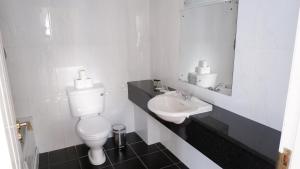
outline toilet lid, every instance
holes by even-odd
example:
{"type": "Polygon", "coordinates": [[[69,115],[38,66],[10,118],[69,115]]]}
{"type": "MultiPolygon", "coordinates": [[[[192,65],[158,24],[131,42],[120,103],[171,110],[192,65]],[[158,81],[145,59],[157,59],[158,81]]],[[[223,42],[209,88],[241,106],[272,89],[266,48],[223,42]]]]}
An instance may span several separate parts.
{"type": "Polygon", "coordinates": [[[108,120],[107,121],[104,117],[98,116],[96,117],[94,117],[86,119],[81,119],[78,124],[77,127],[77,129],[80,135],[85,139],[95,139],[99,138],[106,137],[108,136],[110,131],[111,131],[111,125],[108,120]]]}

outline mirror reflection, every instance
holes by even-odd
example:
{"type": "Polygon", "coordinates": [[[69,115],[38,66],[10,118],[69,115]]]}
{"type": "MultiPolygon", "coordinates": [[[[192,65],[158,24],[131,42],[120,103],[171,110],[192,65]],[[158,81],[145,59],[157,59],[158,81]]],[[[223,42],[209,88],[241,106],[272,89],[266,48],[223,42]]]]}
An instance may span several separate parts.
{"type": "Polygon", "coordinates": [[[217,92],[231,96],[232,90],[233,72],[235,52],[236,31],[237,27],[238,4],[238,0],[185,0],[184,8],[181,12],[181,57],[180,80],[187,83],[208,89],[217,92]]]}

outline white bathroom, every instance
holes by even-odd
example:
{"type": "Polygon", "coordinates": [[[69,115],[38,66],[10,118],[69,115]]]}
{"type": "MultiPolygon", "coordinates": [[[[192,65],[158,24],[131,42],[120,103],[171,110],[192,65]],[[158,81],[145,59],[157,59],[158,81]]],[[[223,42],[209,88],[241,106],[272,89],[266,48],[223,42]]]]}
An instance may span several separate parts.
{"type": "Polygon", "coordinates": [[[0,154],[3,169],[160,169],[273,169],[300,169],[300,107],[297,103],[300,98],[300,39],[299,0],[276,0],[270,1],[246,0],[41,0],[0,0],[0,144],[3,150],[0,154]]]}

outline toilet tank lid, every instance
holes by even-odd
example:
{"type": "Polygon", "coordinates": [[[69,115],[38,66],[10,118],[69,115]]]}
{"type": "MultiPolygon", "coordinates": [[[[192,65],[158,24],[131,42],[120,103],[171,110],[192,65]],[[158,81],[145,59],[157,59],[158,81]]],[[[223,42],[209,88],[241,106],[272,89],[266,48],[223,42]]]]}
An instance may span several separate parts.
{"type": "Polygon", "coordinates": [[[95,83],[93,87],[89,88],[79,89],[74,88],[76,87],[67,87],[67,94],[71,96],[72,95],[74,95],[86,93],[95,92],[104,93],[104,88],[103,84],[99,83],[95,83]]]}

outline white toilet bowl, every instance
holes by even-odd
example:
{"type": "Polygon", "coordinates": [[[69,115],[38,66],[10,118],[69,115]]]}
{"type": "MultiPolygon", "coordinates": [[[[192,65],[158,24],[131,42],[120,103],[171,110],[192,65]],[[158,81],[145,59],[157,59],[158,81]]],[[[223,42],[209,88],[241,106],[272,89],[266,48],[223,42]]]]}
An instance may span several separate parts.
{"type": "Polygon", "coordinates": [[[101,83],[90,84],[91,79],[87,77],[84,70],[79,70],[79,78],[74,80],[74,87],[67,87],[67,93],[69,100],[70,108],[71,112],[74,117],[79,117],[80,119],[76,126],[77,132],[79,136],[88,147],[90,147],[88,154],[90,162],[94,165],[99,165],[103,164],[106,160],[105,155],[103,151],[103,147],[111,131],[111,126],[110,122],[100,115],[104,112],[104,98],[105,94],[104,91],[104,87],[101,83]],[[88,82],[88,85],[82,85],[88,82]],[[78,84],[83,84],[79,86],[78,84]]]}
{"type": "Polygon", "coordinates": [[[77,130],[78,134],[87,146],[90,147],[88,154],[90,162],[94,165],[100,165],[102,164],[107,160],[103,151],[103,146],[107,140],[108,136],[111,131],[111,125],[108,120],[107,120],[103,117],[99,115],[94,117],[84,118],[80,119],[80,120],[77,125],[77,130]]]}

